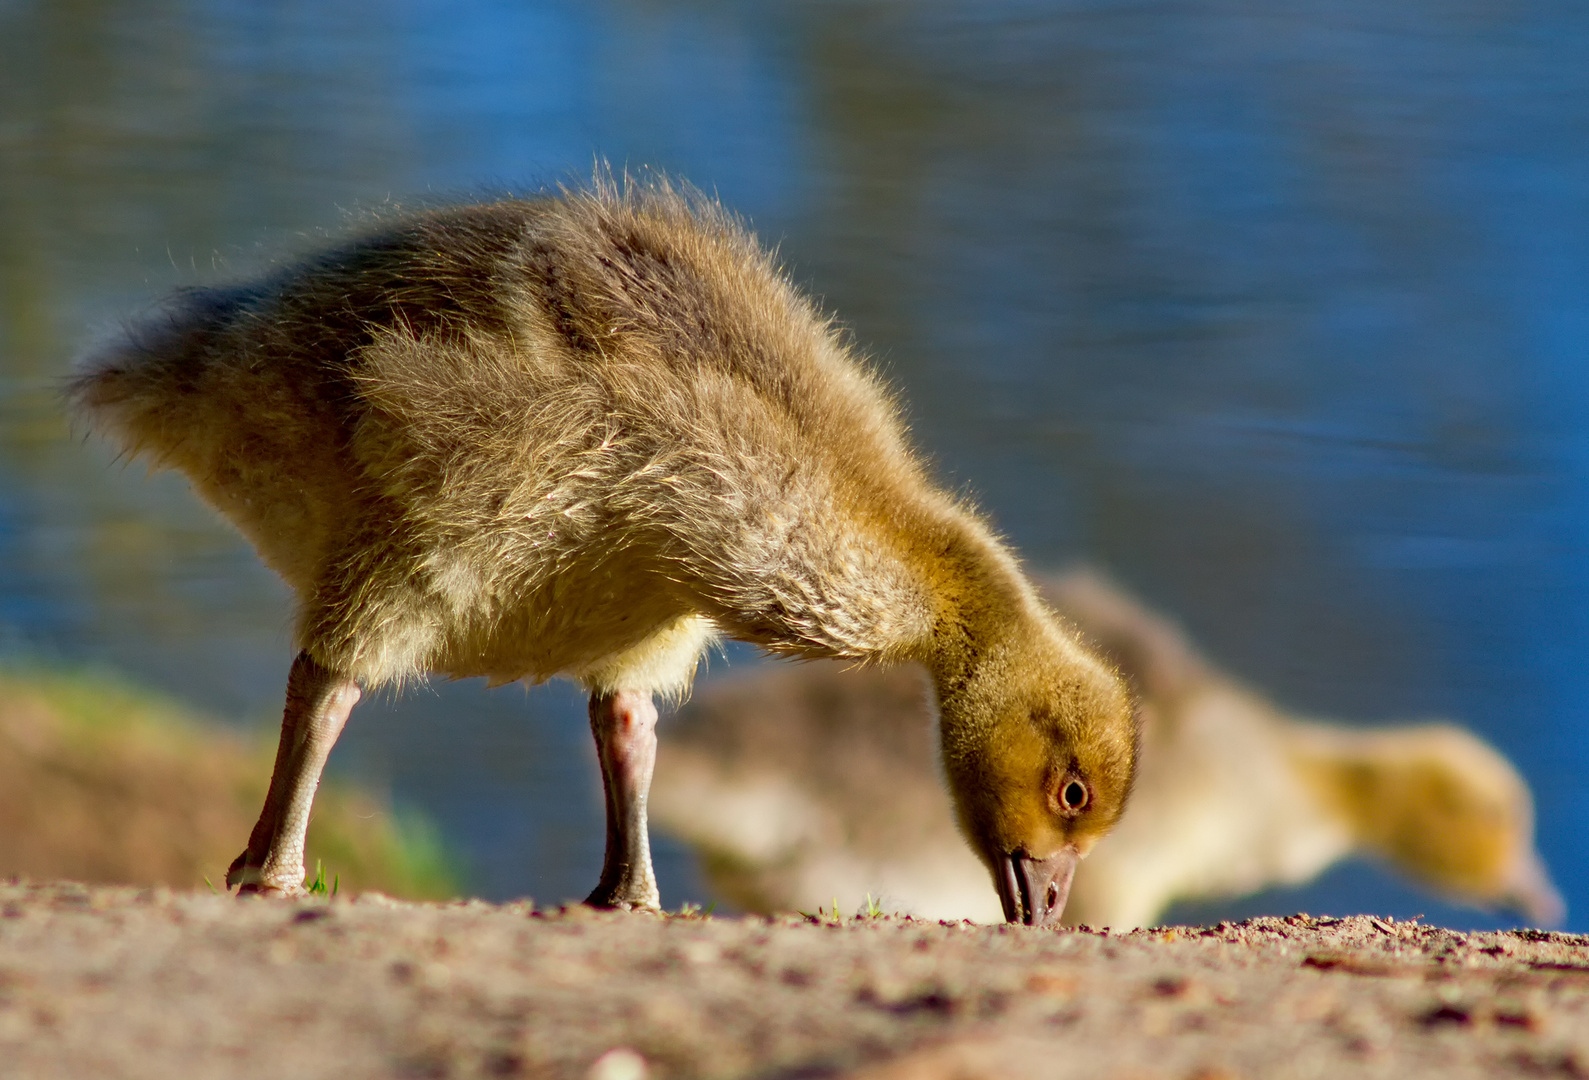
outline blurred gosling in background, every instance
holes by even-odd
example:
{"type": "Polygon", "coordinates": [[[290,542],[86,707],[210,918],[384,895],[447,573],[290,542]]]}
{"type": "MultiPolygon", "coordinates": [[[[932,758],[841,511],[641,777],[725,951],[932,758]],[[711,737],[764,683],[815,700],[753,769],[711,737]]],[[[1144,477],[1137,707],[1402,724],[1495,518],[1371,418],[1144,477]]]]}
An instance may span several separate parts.
{"type": "MultiPolygon", "coordinates": [[[[1136,686],[1144,729],[1140,770],[1132,803],[1115,831],[1078,867],[1065,922],[1122,928],[1153,924],[1174,901],[1242,896],[1272,886],[1301,884],[1350,854],[1372,855],[1447,898],[1483,907],[1511,909],[1541,926],[1560,923],[1565,908],[1534,848],[1532,799],[1524,781],[1500,754],[1470,733],[1449,724],[1364,729],[1297,720],[1204,661],[1177,629],[1087,570],[1043,580],[1046,595],[1136,686]]],[[[664,730],[652,809],[656,826],[697,848],[710,882],[726,899],[753,911],[855,907],[879,897],[884,909],[931,917],[997,921],[1002,913],[985,888],[986,872],[960,839],[934,763],[933,733],[922,679],[908,671],[846,668],[830,662],[765,668],[705,686],[664,730]]]]}

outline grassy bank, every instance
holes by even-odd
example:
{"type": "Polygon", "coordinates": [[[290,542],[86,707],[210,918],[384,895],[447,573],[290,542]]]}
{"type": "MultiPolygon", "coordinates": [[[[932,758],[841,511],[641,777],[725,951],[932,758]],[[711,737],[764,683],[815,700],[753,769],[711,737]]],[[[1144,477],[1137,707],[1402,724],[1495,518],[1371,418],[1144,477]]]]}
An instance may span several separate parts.
{"type": "MultiPolygon", "coordinates": [[[[273,763],[274,735],[250,740],[192,712],[176,702],[101,672],[14,665],[0,668],[0,875],[113,883],[222,887],[226,868],[241,849],[259,811],[273,763]]],[[[382,800],[351,784],[330,779],[321,788],[309,834],[307,863],[312,873],[318,859],[330,880],[352,891],[375,890],[409,899],[442,898],[457,893],[460,875],[447,860],[435,830],[416,813],[396,813],[382,800]]]]}

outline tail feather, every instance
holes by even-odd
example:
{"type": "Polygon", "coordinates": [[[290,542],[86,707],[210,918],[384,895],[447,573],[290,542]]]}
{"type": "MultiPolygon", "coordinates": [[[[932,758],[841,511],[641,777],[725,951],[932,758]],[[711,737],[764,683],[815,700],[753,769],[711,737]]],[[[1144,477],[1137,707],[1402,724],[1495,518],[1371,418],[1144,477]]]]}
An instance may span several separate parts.
{"type": "Polygon", "coordinates": [[[150,457],[157,466],[179,466],[185,457],[184,448],[195,431],[190,407],[199,393],[220,337],[253,298],[252,290],[195,288],[176,293],[144,320],[128,328],[118,339],[89,356],[67,388],[67,396],[75,412],[85,417],[94,429],[116,440],[130,455],[150,457]]]}

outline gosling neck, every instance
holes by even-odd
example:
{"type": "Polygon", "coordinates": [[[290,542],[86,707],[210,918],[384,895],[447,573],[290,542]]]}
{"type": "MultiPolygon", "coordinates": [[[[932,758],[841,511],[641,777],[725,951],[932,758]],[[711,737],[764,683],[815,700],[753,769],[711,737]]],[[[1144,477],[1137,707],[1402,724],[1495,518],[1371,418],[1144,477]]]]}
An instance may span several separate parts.
{"type": "Polygon", "coordinates": [[[1038,637],[1046,637],[1042,605],[1012,559],[992,538],[980,535],[980,530],[970,530],[945,547],[932,569],[935,603],[930,639],[921,644],[918,659],[926,667],[934,683],[940,710],[947,724],[966,713],[956,705],[975,695],[987,667],[1018,663],[1018,655],[1038,637]]]}

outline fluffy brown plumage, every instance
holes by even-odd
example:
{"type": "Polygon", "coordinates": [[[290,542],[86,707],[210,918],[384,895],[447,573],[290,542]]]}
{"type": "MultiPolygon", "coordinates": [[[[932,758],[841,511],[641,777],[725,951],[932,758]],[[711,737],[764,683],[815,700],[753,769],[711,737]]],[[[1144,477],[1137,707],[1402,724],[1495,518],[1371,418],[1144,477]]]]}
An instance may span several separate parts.
{"type": "Polygon", "coordinates": [[[188,290],[93,362],[74,388],[80,407],[127,448],[183,472],[297,591],[299,660],[291,683],[276,785],[234,879],[275,892],[294,889],[291,834],[328,748],[362,686],[399,682],[430,672],[503,681],[569,675],[586,683],[609,792],[609,865],[593,901],[643,907],[656,902],[643,838],[651,694],[681,695],[713,636],[725,634],[789,656],[921,662],[931,674],[941,715],[943,756],[964,827],[992,871],[1010,917],[1042,922],[1060,904],[1073,862],[1117,819],[1130,787],[1136,749],[1132,709],[1120,679],[1050,615],[1005,549],[974,514],[932,485],[908,444],[891,399],[831,325],[785,278],[751,236],[712,202],[667,187],[599,182],[587,192],[426,212],[381,223],[329,252],[236,288],[188,290]]]}
{"type": "MultiPolygon", "coordinates": [[[[1240,896],[1269,886],[1301,883],[1353,852],[1373,855],[1452,899],[1515,910],[1547,926],[1563,917],[1562,903],[1534,849],[1532,803],[1526,784],[1503,756],[1468,732],[1444,723],[1368,729],[1297,720],[1204,661],[1176,628],[1088,571],[1042,580],[1045,593],[1135,684],[1143,722],[1141,765],[1130,807],[1111,836],[1078,869],[1065,921],[1124,927],[1149,925],[1175,900],[1240,896]]],[[[836,900],[853,908],[868,894],[891,908],[937,918],[996,918],[975,863],[961,847],[932,757],[933,741],[921,682],[904,672],[854,671],[830,664],[758,671],[717,681],[695,697],[666,732],[654,802],[659,826],[700,850],[710,879],[727,898],[754,910],[807,909],[836,900]]]]}

